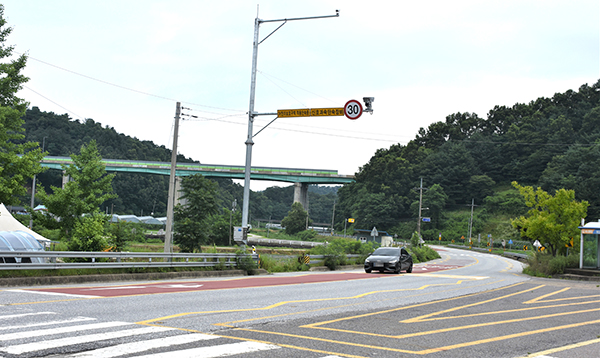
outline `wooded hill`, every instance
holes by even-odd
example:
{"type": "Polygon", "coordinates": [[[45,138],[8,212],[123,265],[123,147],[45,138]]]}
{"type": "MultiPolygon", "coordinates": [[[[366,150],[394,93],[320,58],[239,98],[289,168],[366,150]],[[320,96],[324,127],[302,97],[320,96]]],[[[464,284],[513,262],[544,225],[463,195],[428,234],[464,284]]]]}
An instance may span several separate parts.
{"type": "MultiPolygon", "coordinates": [[[[112,128],[90,119],[84,121],[72,120],[66,114],[60,115],[50,112],[43,112],[37,106],[28,109],[24,118],[25,137],[22,142],[32,141],[41,143],[50,156],[68,156],[79,153],[81,146],[93,139],[97,142],[98,149],[102,158],[171,162],[171,150],[163,146],[158,146],[150,141],[144,141],[117,132],[112,128]]],[[[113,188],[118,198],[106,202],[101,209],[109,213],[122,214],[165,216],[168,191],[168,176],[118,172],[113,182],[113,188]]],[[[261,192],[251,192],[251,201],[250,214],[253,219],[265,219],[282,220],[287,214],[291,207],[293,199],[293,186],[283,188],[273,187],[261,192]]],[[[309,188],[310,214],[313,222],[331,222],[333,203],[337,188],[312,186],[309,188]]],[[[240,211],[243,197],[243,187],[229,179],[220,178],[214,179],[219,185],[218,202],[223,211],[231,209],[232,203],[236,198],[240,211]]],[[[46,192],[51,193],[50,185],[61,187],[62,175],[59,170],[48,170],[38,176],[38,182],[46,188],[46,192]]],[[[178,162],[195,162],[193,159],[178,155],[178,162]]],[[[29,203],[30,198],[22,198],[22,203],[29,203]]]]}
{"type": "MultiPolygon", "coordinates": [[[[477,206],[473,232],[480,232],[491,216],[514,217],[524,212],[525,207],[516,190],[510,188],[510,182],[515,181],[522,185],[539,186],[551,193],[560,188],[575,189],[577,200],[587,200],[590,204],[587,216],[594,220],[600,218],[600,90],[600,81],[592,86],[584,85],[577,91],[570,90],[556,94],[551,98],[539,98],[527,104],[519,103],[511,107],[495,106],[484,119],[473,113],[456,113],[447,116],[445,121],[437,122],[420,129],[415,139],[406,145],[396,144],[387,149],[380,149],[356,174],[356,182],[344,186],[338,193],[337,216],[341,219],[351,217],[356,219],[354,227],[369,229],[373,227],[407,237],[415,230],[418,214],[420,179],[428,190],[423,192],[423,216],[430,217],[432,222],[421,225],[424,238],[435,239],[441,232],[446,237],[456,238],[467,234],[468,219],[463,216],[459,219],[463,224],[457,225],[455,216],[449,214],[455,211],[469,211],[473,199],[477,206]]],[[[343,227],[343,222],[338,222],[338,227],[343,227]]]]}
{"type": "MultiPolygon", "coordinates": [[[[473,233],[482,232],[493,218],[502,217],[505,223],[526,210],[523,201],[510,184],[513,180],[522,185],[540,186],[551,194],[558,188],[575,189],[577,199],[589,201],[588,218],[600,219],[600,81],[591,86],[583,85],[578,90],[555,94],[552,98],[539,98],[527,104],[519,103],[511,107],[495,106],[484,119],[473,113],[455,113],[418,131],[414,140],[405,145],[398,144],[379,150],[356,174],[356,182],[338,188],[310,187],[309,192],[310,216],[313,222],[328,223],[331,219],[335,199],[335,224],[338,231],[343,230],[346,218],[354,218],[356,222],[347,228],[370,229],[374,227],[407,238],[416,228],[419,204],[419,185],[423,179],[423,216],[430,217],[432,221],[421,225],[424,238],[434,239],[442,232],[445,238],[466,235],[471,202],[476,205],[473,233]]],[[[83,122],[69,120],[68,116],[44,112],[33,106],[25,116],[26,141],[45,142],[45,149],[53,156],[68,156],[79,151],[81,145],[95,139],[101,154],[104,158],[161,161],[170,162],[171,149],[121,134],[90,119],[83,122]]],[[[120,197],[105,204],[109,211],[122,214],[166,215],[167,176],[118,173],[112,186],[120,197]]],[[[280,220],[287,215],[293,201],[293,186],[251,193],[250,213],[252,218],[280,220]]],[[[229,209],[235,198],[241,209],[243,187],[229,180],[218,178],[220,204],[224,211],[229,209]]],[[[60,185],[60,172],[48,171],[38,176],[43,185],[60,185]]],[[[178,162],[194,161],[180,156],[178,162]]]]}

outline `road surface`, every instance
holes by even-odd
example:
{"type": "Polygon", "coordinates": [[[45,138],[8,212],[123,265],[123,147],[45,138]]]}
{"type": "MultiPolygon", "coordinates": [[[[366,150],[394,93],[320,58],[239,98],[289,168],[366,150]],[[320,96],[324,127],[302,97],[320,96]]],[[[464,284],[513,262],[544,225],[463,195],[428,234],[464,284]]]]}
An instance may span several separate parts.
{"type": "Polygon", "coordinates": [[[520,273],[522,269],[520,262],[494,255],[444,248],[440,252],[443,258],[428,263],[416,264],[412,274],[367,274],[360,270],[328,272],[303,272],[233,278],[220,278],[62,286],[19,287],[0,290],[0,357],[312,357],[316,358],[353,357],[519,357],[538,352],[551,357],[587,357],[600,350],[600,290],[595,284],[545,279],[533,279],[520,273]]]}

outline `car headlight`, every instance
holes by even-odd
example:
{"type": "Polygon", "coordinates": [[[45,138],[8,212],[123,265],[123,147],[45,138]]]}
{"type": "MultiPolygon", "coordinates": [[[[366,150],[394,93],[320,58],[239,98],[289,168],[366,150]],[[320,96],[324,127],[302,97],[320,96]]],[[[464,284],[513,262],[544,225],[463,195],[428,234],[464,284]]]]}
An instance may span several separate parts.
{"type": "Polygon", "coordinates": [[[398,259],[394,259],[396,260],[392,260],[387,263],[389,264],[394,264],[398,263],[398,259]]]}
{"type": "Polygon", "coordinates": [[[365,261],[365,263],[369,263],[370,261],[370,260],[368,257],[365,261]]]}

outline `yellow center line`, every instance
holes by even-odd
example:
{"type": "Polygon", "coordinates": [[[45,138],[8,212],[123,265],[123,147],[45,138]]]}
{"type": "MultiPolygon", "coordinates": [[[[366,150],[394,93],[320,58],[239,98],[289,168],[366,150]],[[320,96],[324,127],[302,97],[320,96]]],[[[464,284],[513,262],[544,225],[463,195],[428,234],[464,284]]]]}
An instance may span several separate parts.
{"type": "MultiPolygon", "coordinates": [[[[343,300],[350,300],[367,297],[368,296],[381,293],[389,293],[405,291],[417,291],[436,286],[460,285],[463,281],[461,280],[455,283],[443,284],[438,284],[424,285],[418,288],[408,289],[401,289],[385,290],[371,291],[353,296],[312,299],[301,300],[283,301],[270,305],[264,307],[241,309],[214,310],[208,311],[186,312],[152,319],[138,322],[140,324],[145,324],[191,315],[222,313],[247,312],[268,310],[282,306],[297,303],[321,302],[343,300]]],[[[220,323],[226,325],[230,324],[231,322],[220,323]]]]}

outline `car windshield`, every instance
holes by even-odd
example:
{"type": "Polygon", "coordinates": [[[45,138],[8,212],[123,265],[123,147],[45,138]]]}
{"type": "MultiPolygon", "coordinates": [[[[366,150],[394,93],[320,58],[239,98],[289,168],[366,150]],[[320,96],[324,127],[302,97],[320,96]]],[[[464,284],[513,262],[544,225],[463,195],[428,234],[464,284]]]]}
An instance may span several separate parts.
{"type": "Polygon", "coordinates": [[[372,255],[377,256],[398,256],[399,254],[399,250],[395,248],[380,248],[376,250],[375,250],[372,255]]]}

